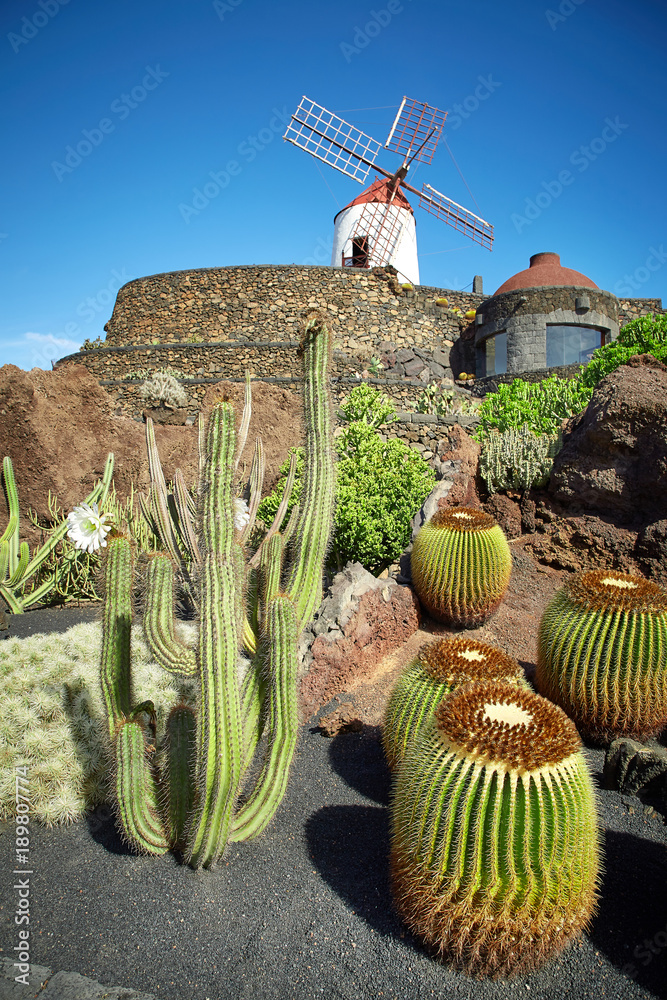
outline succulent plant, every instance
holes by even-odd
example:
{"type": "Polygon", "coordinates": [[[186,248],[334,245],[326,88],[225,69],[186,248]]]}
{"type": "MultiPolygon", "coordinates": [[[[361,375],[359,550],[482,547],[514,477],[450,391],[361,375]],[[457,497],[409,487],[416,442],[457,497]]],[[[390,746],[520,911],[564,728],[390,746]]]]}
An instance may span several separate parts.
{"type": "Polygon", "coordinates": [[[498,607],[509,583],[512,561],[506,537],[492,516],[478,509],[467,507],[440,509],[420,530],[415,539],[411,558],[412,580],[420,602],[430,616],[454,628],[475,628],[489,617],[498,607]]]}
{"type": "Polygon", "coordinates": [[[553,598],[544,612],[539,626],[536,683],[540,692],[564,709],[585,737],[595,742],[606,743],[621,735],[642,740],[660,731],[667,723],[667,590],[642,577],[611,570],[594,570],[576,574],[553,598]]]}
{"type": "MultiPolygon", "coordinates": [[[[153,702],[138,702],[132,689],[132,661],[129,642],[132,613],[133,544],[120,533],[108,540],[101,671],[117,814],[127,840],[142,852],[158,854],[179,845],[193,867],[212,867],[230,841],[253,839],[269,824],[284,794],[298,734],[297,685],[297,638],[321,601],[323,565],[333,516],[334,480],[328,376],[331,350],[329,331],[316,314],[308,319],[302,344],[304,365],[305,471],[300,507],[294,510],[284,536],[279,532],[284,506],[248,564],[243,550],[262,488],[259,473],[251,493],[251,517],[242,527],[234,523],[233,484],[240,454],[232,405],[224,400],[213,408],[206,435],[205,458],[194,517],[184,502],[177,521],[163,506],[165,491],[155,490],[152,507],[164,538],[180,524],[197,570],[198,644],[190,649],[174,635],[173,600],[175,575],[183,550],[175,544],[172,551],[156,553],[148,560],[143,620],[147,643],[157,663],[176,677],[195,680],[199,691],[196,717],[183,705],[169,715],[167,747],[154,747],[153,702]],[[240,802],[242,781],[259,745],[264,755],[246,799],[240,802]],[[242,644],[254,655],[244,666],[239,657],[242,644]],[[289,566],[284,565],[287,537],[292,534],[289,566]],[[196,522],[199,535],[189,537],[196,522]]],[[[251,414],[246,406],[239,438],[244,439],[251,414]]],[[[158,465],[152,456],[152,478],[159,478],[158,465]]]]}
{"type": "Polygon", "coordinates": [[[391,810],[391,885],[396,908],[409,927],[436,956],[473,975],[505,976],[532,969],[558,953],[590,923],[596,904],[600,854],[595,796],[576,728],[558,707],[537,695],[503,682],[484,681],[462,686],[440,702],[431,725],[409,747],[396,773],[391,810]]]}
{"type": "MultiPolygon", "coordinates": [[[[59,543],[65,536],[68,530],[68,519],[64,518],[50,533],[48,540],[37,549],[31,558],[27,541],[20,542],[20,507],[11,458],[7,455],[2,462],[2,479],[9,512],[9,521],[0,538],[0,611],[3,599],[12,613],[19,614],[46,597],[55,586],[59,578],[66,574],[77,557],[76,549],[71,548],[66,558],[55,564],[54,572],[28,593],[23,592],[27,585],[49,559],[59,543]]],[[[103,476],[86,499],[85,504],[103,503],[110,487],[115,457],[110,453],[107,458],[103,476]]]]}
{"type": "Polygon", "coordinates": [[[459,636],[450,636],[424,645],[399,676],[390,696],[385,713],[383,731],[383,746],[390,767],[395,767],[403,757],[408,743],[416,738],[421,729],[431,721],[434,710],[444,696],[460,686],[475,680],[503,680],[529,689],[523,670],[517,661],[487,643],[459,636]]]}

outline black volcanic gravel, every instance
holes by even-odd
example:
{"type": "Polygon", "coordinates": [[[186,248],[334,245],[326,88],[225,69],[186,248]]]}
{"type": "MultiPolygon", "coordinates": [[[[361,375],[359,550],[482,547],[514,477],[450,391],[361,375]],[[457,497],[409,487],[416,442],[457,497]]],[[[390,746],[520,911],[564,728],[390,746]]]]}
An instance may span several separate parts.
{"type": "MultiPolygon", "coordinates": [[[[74,826],[49,830],[34,824],[31,835],[31,942],[34,962],[54,970],[77,972],[103,984],[131,988],[173,1000],[338,1000],[425,1000],[429,998],[570,998],[613,1000],[667,996],[667,829],[663,816],[634,798],[603,790],[598,794],[605,835],[605,871],[599,911],[589,934],[536,974],[508,981],[473,981],[434,962],[404,929],[393,912],[387,878],[389,776],[375,730],[342,734],[329,741],[312,724],[303,728],[286,796],[270,828],[255,842],[232,844],[215,870],[194,872],[171,855],[156,859],[133,855],[122,845],[109,812],[102,810],[74,826]]],[[[11,825],[0,825],[0,857],[4,874],[0,896],[0,957],[10,957],[17,940],[11,825]]],[[[604,756],[601,750],[586,750],[598,785],[604,756]]]]}

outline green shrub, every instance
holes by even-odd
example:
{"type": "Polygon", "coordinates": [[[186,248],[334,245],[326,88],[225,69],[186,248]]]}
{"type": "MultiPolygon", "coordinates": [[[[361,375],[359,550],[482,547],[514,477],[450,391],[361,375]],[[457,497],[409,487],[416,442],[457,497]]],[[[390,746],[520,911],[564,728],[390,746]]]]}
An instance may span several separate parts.
{"type": "Polygon", "coordinates": [[[484,441],[479,463],[480,473],[490,493],[510,489],[514,490],[545,486],[548,481],[554,458],[561,445],[561,436],[536,435],[526,426],[518,429],[511,428],[503,432],[492,431],[484,441]]]}
{"type": "Polygon", "coordinates": [[[616,341],[595,350],[589,364],[581,369],[580,384],[592,390],[604,377],[629,360],[633,356],[640,353],[650,353],[662,362],[667,358],[667,314],[655,317],[648,315],[632,321],[622,328],[616,341]]]}
{"type": "Polygon", "coordinates": [[[538,383],[529,383],[517,378],[510,384],[499,384],[498,392],[486,395],[480,405],[480,424],[473,437],[482,444],[494,429],[500,432],[526,427],[535,435],[557,436],[564,418],[577,414],[587,406],[593,390],[578,380],[552,377],[538,383]]]}
{"type": "Polygon", "coordinates": [[[434,471],[416,450],[396,439],[385,441],[366,424],[358,421],[351,424],[338,439],[337,496],[332,552],[338,567],[342,568],[348,561],[359,561],[371,572],[378,573],[398,557],[409,543],[411,535],[411,519],[432,490],[435,479],[434,471]]]}
{"type": "MultiPolygon", "coordinates": [[[[383,441],[375,429],[395,416],[391,401],[372,386],[361,384],[354,388],[340,407],[343,415],[350,423],[335,440],[339,460],[336,467],[336,505],[330,562],[331,567],[340,569],[349,561],[360,561],[371,573],[379,572],[397,558],[410,541],[412,517],[432,490],[435,473],[418,452],[398,440],[383,441]]],[[[288,460],[281,468],[281,478],[272,494],[261,502],[258,515],[267,525],[271,523],[283,496],[289,465],[288,460]]],[[[293,492],[288,507],[288,514],[299,498],[303,481],[303,464],[302,449],[290,449],[299,455],[293,492]]]]}
{"type": "Polygon", "coordinates": [[[627,323],[619,332],[617,343],[628,345],[636,345],[643,352],[651,352],[656,342],[667,343],[667,314],[653,315],[649,315],[640,317],[627,323]]]}
{"type": "Polygon", "coordinates": [[[362,421],[371,427],[376,428],[395,419],[395,408],[389,397],[365,382],[353,388],[348,396],[341,402],[340,411],[347,422],[362,421]]]}

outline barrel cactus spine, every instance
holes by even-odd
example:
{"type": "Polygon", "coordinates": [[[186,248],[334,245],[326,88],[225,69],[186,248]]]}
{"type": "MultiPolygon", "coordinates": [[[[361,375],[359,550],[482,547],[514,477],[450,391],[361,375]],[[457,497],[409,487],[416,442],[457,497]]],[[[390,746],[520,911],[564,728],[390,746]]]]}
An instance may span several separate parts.
{"type": "Polygon", "coordinates": [[[474,680],[504,680],[529,690],[523,670],[517,661],[487,643],[461,636],[450,636],[427,643],[401,673],[393,688],[385,711],[382,741],[389,766],[394,769],[403,757],[407,745],[430,720],[441,699],[456,688],[474,680]]]}
{"type": "Polygon", "coordinates": [[[126,600],[114,618],[111,610],[119,601],[118,571],[111,572],[108,561],[103,672],[110,734],[114,751],[119,816],[127,837],[141,849],[156,854],[175,846],[182,847],[185,859],[195,867],[212,867],[230,841],[254,838],[269,824],[284,794],[297,739],[297,638],[321,600],[323,564],[333,516],[334,480],[328,376],[331,348],[329,331],[317,316],[306,324],[303,351],[305,373],[306,483],[296,525],[291,569],[284,568],[285,547],[274,531],[248,573],[243,546],[243,530],[234,526],[233,482],[238,455],[233,408],[226,401],[215,406],[208,425],[205,462],[199,489],[198,585],[199,633],[197,649],[188,649],[176,636],[173,618],[173,595],[176,566],[175,556],[158,552],[148,561],[144,621],[147,643],[156,661],[177,677],[197,679],[199,690],[196,723],[188,706],[180,705],[169,715],[165,744],[148,762],[149,750],[137,715],[145,706],[132,707],[128,646],[131,612],[126,600]],[[247,800],[239,805],[240,783],[264,728],[268,737],[266,758],[247,800]],[[242,644],[256,652],[244,675],[240,670],[239,653],[242,644]],[[124,670],[114,668],[122,645],[124,670]],[[244,607],[248,596],[259,603],[255,610],[244,607]],[[156,820],[161,836],[148,825],[147,818],[156,820]],[[248,636],[253,622],[258,625],[258,633],[248,636]]]}
{"type": "Polygon", "coordinates": [[[603,744],[621,736],[642,740],[658,733],[667,723],[667,590],[642,577],[613,570],[592,570],[576,574],[553,598],[544,612],[539,626],[536,684],[541,693],[562,707],[573,720],[585,738],[603,744]]]}
{"type": "Polygon", "coordinates": [[[476,508],[458,507],[439,510],[420,530],[415,539],[411,558],[412,580],[421,604],[431,617],[454,628],[475,628],[485,621],[498,607],[509,583],[512,563],[510,549],[502,529],[490,515],[476,508]]]}
{"type": "Polygon", "coordinates": [[[502,682],[481,681],[462,686],[439,702],[432,724],[409,747],[395,775],[391,811],[391,887],[397,910],[408,926],[438,958],[476,976],[507,976],[533,969],[557,954],[589,925],[596,907],[600,864],[599,837],[595,796],[575,726],[557,706],[535,694],[502,682]]]}

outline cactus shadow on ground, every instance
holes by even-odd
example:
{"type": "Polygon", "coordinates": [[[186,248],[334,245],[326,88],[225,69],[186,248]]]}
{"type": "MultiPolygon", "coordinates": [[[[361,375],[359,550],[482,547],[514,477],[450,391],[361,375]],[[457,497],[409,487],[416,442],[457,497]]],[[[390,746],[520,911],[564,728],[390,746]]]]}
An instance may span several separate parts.
{"type": "Polygon", "coordinates": [[[359,792],[367,798],[383,806],[388,805],[391,785],[391,776],[380,740],[380,731],[378,727],[364,727],[361,732],[343,733],[333,738],[329,751],[329,759],[332,770],[342,778],[348,786],[359,792]],[[359,766],[363,759],[363,767],[359,766]]]}
{"type": "MultiPolygon", "coordinates": [[[[593,944],[607,959],[627,976],[659,998],[667,998],[667,897],[663,889],[667,881],[667,856],[663,845],[633,834],[607,829],[604,833],[604,870],[598,911],[588,936],[593,944]]],[[[642,812],[642,805],[635,798],[632,808],[642,812]]]]}

